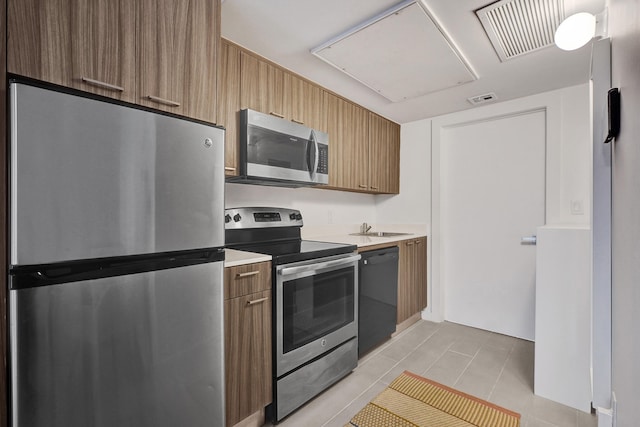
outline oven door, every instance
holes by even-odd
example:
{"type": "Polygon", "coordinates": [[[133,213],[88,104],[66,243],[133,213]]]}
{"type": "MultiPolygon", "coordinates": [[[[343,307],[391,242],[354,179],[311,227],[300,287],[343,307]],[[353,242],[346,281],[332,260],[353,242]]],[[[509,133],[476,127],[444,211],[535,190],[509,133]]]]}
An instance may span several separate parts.
{"type": "Polygon", "coordinates": [[[358,328],[357,321],[358,261],[362,257],[354,253],[283,265],[276,267],[276,316],[276,373],[279,377],[356,336],[358,328]]]}

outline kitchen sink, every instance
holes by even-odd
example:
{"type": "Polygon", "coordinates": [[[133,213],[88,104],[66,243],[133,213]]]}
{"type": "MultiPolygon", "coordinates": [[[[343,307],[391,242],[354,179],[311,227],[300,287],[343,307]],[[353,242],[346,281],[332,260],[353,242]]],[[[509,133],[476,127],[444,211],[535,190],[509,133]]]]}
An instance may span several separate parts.
{"type": "Polygon", "coordinates": [[[392,232],[381,231],[379,232],[366,232],[352,233],[349,235],[359,236],[380,237],[392,237],[397,236],[408,235],[412,233],[392,232]]]}

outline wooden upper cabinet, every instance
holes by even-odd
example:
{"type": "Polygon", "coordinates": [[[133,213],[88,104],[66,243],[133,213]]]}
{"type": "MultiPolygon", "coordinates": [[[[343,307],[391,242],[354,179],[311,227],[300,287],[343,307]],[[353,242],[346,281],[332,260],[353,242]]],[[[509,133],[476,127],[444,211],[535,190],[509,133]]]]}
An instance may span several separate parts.
{"type": "Polygon", "coordinates": [[[225,176],[236,176],[239,172],[239,121],[240,99],[240,48],[223,40],[221,44],[221,48],[219,58],[218,88],[217,103],[218,101],[216,123],[225,127],[225,176]]]}
{"type": "Polygon", "coordinates": [[[127,0],[114,1],[106,0],[75,0],[76,5],[72,11],[72,86],[82,90],[131,102],[135,102],[135,84],[136,67],[135,60],[135,3],[127,0]]]}
{"type": "Polygon", "coordinates": [[[277,67],[248,53],[243,51],[241,54],[241,70],[240,99],[241,109],[250,109],[283,118],[284,116],[284,71],[277,67]]]}
{"type": "Polygon", "coordinates": [[[128,0],[8,0],[8,72],[127,101],[135,101],[135,4],[128,0]]]}
{"type": "Polygon", "coordinates": [[[329,185],[340,189],[359,190],[366,191],[368,187],[368,181],[367,112],[360,107],[334,95],[324,92],[324,104],[327,117],[327,128],[329,135],[329,185]]]}
{"type": "Polygon", "coordinates": [[[399,147],[400,138],[398,125],[373,113],[369,112],[369,189],[374,192],[383,193],[399,193],[399,147]]]}
{"type": "Polygon", "coordinates": [[[326,120],[323,108],[323,90],[318,86],[312,84],[307,81],[292,74],[285,72],[284,77],[284,117],[289,120],[302,124],[308,127],[326,132],[326,120]]]}
{"type": "Polygon", "coordinates": [[[216,60],[220,37],[220,0],[8,0],[8,70],[12,73],[139,104],[210,122],[215,122],[217,69],[216,60]]]}
{"type": "Polygon", "coordinates": [[[154,108],[175,113],[210,122],[215,122],[216,91],[217,73],[216,58],[220,37],[220,2],[208,0],[139,0],[138,45],[138,103],[154,108]]]}

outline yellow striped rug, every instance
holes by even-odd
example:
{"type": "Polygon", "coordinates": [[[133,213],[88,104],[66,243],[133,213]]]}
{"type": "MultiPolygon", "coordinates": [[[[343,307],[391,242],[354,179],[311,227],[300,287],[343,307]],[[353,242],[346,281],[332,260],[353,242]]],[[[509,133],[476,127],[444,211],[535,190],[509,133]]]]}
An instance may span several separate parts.
{"type": "Polygon", "coordinates": [[[345,427],[426,427],[431,426],[448,427],[520,427],[520,415],[491,403],[450,388],[407,371],[405,371],[355,416],[351,420],[345,427]]]}

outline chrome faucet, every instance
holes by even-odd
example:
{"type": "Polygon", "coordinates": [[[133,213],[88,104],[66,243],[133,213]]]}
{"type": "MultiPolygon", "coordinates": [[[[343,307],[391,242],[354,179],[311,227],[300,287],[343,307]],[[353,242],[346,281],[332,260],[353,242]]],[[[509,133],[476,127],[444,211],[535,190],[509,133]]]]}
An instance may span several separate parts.
{"type": "Polygon", "coordinates": [[[360,231],[363,234],[367,233],[372,227],[370,226],[365,222],[361,224],[360,231]]]}

